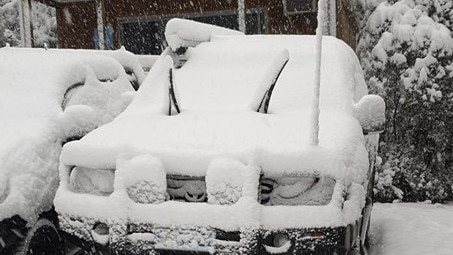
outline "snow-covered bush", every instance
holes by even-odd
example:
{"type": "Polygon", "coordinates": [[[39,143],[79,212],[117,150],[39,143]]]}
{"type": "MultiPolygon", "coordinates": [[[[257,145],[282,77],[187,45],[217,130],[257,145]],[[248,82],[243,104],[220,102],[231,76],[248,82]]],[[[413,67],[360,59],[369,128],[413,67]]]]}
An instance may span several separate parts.
{"type": "Polygon", "coordinates": [[[6,0],[0,0],[0,46],[4,46],[7,42],[8,43],[13,46],[20,45],[20,30],[18,18],[18,13],[16,1],[6,0]]]}
{"type": "MultiPolygon", "coordinates": [[[[391,202],[395,200],[402,200],[404,193],[401,189],[394,185],[399,182],[399,180],[403,177],[403,173],[400,166],[400,159],[401,155],[394,155],[395,153],[390,153],[389,157],[384,164],[379,156],[376,165],[375,186],[374,190],[375,196],[376,201],[387,202],[391,202]]],[[[403,160],[407,160],[407,158],[403,158],[403,160]]]]}
{"type": "Polygon", "coordinates": [[[379,191],[377,197],[386,200],[399,197],[392,190],[394,185],[404,191],[405,200],[443,200],[451,197],[451,184],[445,182],[453,177],[453,108],[451,103],[453,99],[453,43],[451,25],[453,14],[450,1],[400,0],[402,1],[386,1],[380,4],[369,17],[362,33],[357,51],[360,57],[371,92],[381,95],[386,100],[386,133],[381,137],[385,145],[381,149],[383,164],[379,170],[376,191],[379,191]]]}
{"type": "Polygon", "coordinates": [[[415,148],[404,148],[401,146],[394,146],[390,150],[384,145],[385,151],[387,152],[386,156],[388,157],[385,163],[381,165],[376,165],[375,188],[375,200],[383,202],[391,202],[395,200],[410,201],[421,201],[430,200],[434,203],[439,202],[443,202],[447,199],[451,199],[452,195],[452,186],[453,180],[450,174],[446,174],[432,171],[425,163],[414,156],[415,148]]]}
{"type": "MultiPolygon", "coordinates": [[[[57,46],[57,39],[56,30],[57,26],[56,21],[56,10],[48,6],[32,0],[32,16],[34,41],[35,47],[42,47],[46,44],[53,49],[57,46]]],[[[21,37],[19,19],[18,0],[0,0],[0,47],[2,47],[8,43],[12,46],[21,46],[21,37]]]]}

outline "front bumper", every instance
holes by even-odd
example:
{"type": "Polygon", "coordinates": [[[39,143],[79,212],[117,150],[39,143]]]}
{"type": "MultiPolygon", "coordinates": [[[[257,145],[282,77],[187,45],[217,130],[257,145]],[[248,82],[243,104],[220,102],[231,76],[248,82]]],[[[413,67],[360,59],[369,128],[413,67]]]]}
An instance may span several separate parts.
{"type": "Polygon", "coordinates": [[[118,222],[113,221],[100,223],[94,219],[84,218],[77,219],[67,216],[60,215],[60,226],[72,239],[76,238],[82,247],[92,250],[94,246],[105,253],[112,254],[248,254],[253,255],[288,254],[334,254],[345,254],[351,245],[352,236],[356,225],[338,227],[304,228],[274,230],[243,228],[238,231],[229,232],[218,229],[193,226],[161,226],[144,223],[118,222]],[[278,235],[287,237],[288,243],[279,247],[274,245],[274,240],[278,235]],[[109,229],[103,235],[96,232],[96,228],[101,223],[109,229]]]}

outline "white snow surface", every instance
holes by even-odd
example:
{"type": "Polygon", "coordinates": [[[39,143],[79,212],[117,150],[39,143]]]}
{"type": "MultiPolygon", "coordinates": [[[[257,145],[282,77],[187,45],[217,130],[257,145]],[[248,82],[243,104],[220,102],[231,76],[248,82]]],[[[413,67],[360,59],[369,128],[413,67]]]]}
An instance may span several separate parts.
{"type": "MultiPolygon", "coordinates": [[[[85,54],[89,56],[95,54],[99,54],[108,56],[113,58],[119,62],[123,67],[126,71],[131,72],[135,75],[138,83],[141,84],[144,80],[146,76],[142,65],[140,61],[139,57],[128,51],[123,47],[119,48],[121,49],[115,50],[89,50],[65,49],[66,52],[71,52],[76,53],[80,55],[85,54]]],[[[53,49],[48,49],[51,51],[56,51],[53,49]]],[[[57,52],[62,50],[56,50],[57,52]]]]}
{"type": "Polygon", "coordinates": [[[440,205],[442,204],[406,203],[382,204],[376,203],[373,208],[371,222],[370,238],[371,244],[370,255],[447,255],[452,254],[453,248],[453,204],[440,205]]]}
{"type": "Polygon", "coordinates": [[[168,70],[173,64],[164,55],[157,61],[128,109],[110,124],[91,133],[80,141],[66,144],[62,157],[63,163],[69,165],[83,165],[95,168],[115,168],[116,161],[123,154],[154,154],[162,160],[168,174],[183,174],[197,176],[204,176],[211,160],[218,156],[231,156],[245,162],[255,161],[266,172],[320,171],[338,177],[347,177],[359,183],[363,181],[368,163],[360,124],[354,116],[354,103],[367,92],[360,67],[354,54],[342,41],[328,37],[323,40],[326,45],[323,56],[322,72],[326,74],[322,81],[320,105],[321,109],[320,149],[308,145],[308,132],[313,80],[314,36],[242,36],[238,37],[220,37],[213,41],[188,50],[189,60],[182,68],[175,70],[174,84],[182,113],[168,117],[168,70]],[[255,100],[256,91],[262,86],[261,82],[276,58],[286,48],[289,52],[289,61],[278,81],[271,99],[269,114],[258,113],[250,107],[255,100]]]}
{"type": "Polygon", "coordinates": [[[379,129],[383,129],[385,122],[385,103],[383,99],[379,96],[375,95],[367,95],[362,98],[355,106],[355,114],[360,123],[364,130],[368,131],[373,130],[379,129]]]}
{"type": "Polygon", "coordinates": [[[0,220],[11,217],[17,214],[32,224],[40,212],[50,208],[58,183],[58,160],[61,149],[61,142],[68,137],[82,134],[112,119],[125,108],[128,102],[123,100],[122,92],[133,90],[120,64],[112,58],[97,55],[79,54],[75,51],[71,52],[62,50],[26,49],[2,48],[0,52],[0,132],[2,136],[0,146],[0,220]],[[66,110],[61,109],[65,91],[71,86],[81,82],[86,84],[72,94],[72,98],[66,102],[66,110]],[[114,81],[102,83],[97,80],[112,80],[114,81]]]}
{"type": "Polygon", "coordinates": [[[169,21],[166,26],[165,33],[166,40],[169,46],[174,50],[176,50],[181,47],[192,47],[197,45],[202,42],[207,42],[211,40],[215,35],[243,35],[243,33],[238,31],[225,28],[208,24],[201,23],[189,20],[174,18],[169,21]]]}
{"type": "Polygon", "coordinates": [[[149,71],[154,64],[157,60],[159,56],[160,55],[136,55],[137,58],[142,68],[145,72],[145,73],[149,72],[149,71]]]}

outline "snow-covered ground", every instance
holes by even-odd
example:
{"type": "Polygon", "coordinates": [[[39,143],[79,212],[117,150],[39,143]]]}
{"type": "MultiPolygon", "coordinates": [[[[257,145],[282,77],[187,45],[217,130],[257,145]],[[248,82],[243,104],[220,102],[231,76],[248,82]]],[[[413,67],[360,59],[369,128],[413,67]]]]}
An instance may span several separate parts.
{"type": "Polygon", "coordinates": [[[376,203],[373,208],[370,237],[371,237],[371,255],[448,255],[453,254],[453,204],[442,205],[438,203],[434,205],[430,204],[418,203],[416,204],[410,203],[384,204],[376,203]]]}

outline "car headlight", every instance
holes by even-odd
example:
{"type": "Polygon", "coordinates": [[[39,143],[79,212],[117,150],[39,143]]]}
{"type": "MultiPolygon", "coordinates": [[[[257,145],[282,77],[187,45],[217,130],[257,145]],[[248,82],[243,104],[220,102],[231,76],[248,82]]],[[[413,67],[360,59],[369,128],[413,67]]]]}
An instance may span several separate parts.
{"type": "Polygon", "coordinates": [[[98,195],[106,196],[110,195],[113,191],[114,175],[114,170],[102,169],[94,169],[80,166],[76,166],[71,169],[70,175],[69,184],[71,191],[79,193],[91,194],[98,195]]]}
{"type": "Polygon", "coordinates": [[[261,203],[265,205],[326,205],[331,201],[335,184],[335,180],[331,177],[327,176],[307,175],[302,175],[298,176],[284,176],[268,178],[266,177],[262,178],[260,182],[260,193],[261,203]]]}

